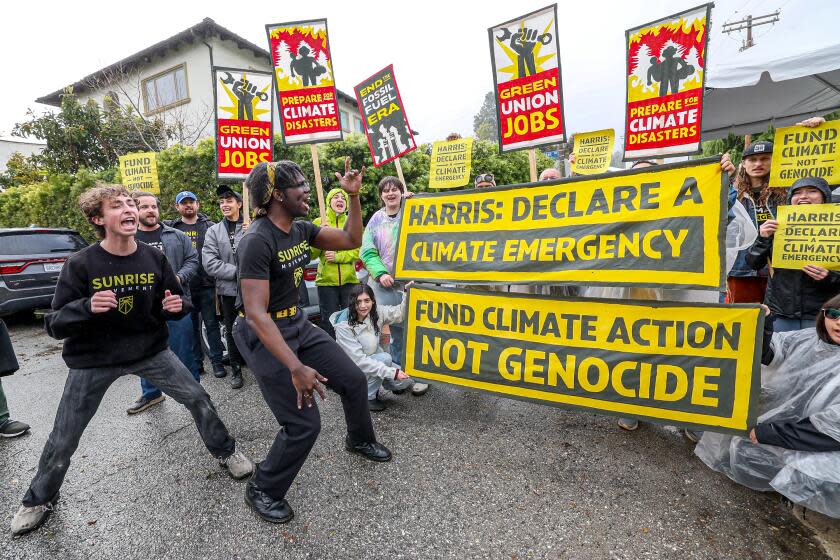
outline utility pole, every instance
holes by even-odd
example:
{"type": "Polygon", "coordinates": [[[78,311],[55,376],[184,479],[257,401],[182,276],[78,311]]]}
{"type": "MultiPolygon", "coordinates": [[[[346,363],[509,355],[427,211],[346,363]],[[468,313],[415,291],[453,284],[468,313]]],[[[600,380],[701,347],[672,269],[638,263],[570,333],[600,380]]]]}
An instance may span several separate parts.
{"type": "Polygon", "coordinates": [[[743,51],[754,46],[752,30],[755,27],[766,24],[772,24],[779,21],[780,9],[774,12],[769,14],[754,17],[750,14],[741,20],[723,24],[723,32],[727,34],[742,30],[746,30],[747,34],[746,38],[742,43],[740,51],[743,51]]]}

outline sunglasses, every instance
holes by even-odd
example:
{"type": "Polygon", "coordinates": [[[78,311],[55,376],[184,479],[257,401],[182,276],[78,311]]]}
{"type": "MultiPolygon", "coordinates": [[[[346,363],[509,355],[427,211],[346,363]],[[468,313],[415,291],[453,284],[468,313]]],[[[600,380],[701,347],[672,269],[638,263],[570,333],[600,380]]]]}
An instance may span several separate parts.
{"type": "Polygon", "coordinates": [[[488,182],[495,183],[493,174],[489,173],[487,173],[477,176],[475,180],[475,184],[476,184],[484,182],[488,182]]]}
{"type": "Polygon", "coordinates": [[[840,319],[840,309],[832,308],[823,308],[821,311],[824,313],[825,317],[832,320],[836,320],[840,319]]]}

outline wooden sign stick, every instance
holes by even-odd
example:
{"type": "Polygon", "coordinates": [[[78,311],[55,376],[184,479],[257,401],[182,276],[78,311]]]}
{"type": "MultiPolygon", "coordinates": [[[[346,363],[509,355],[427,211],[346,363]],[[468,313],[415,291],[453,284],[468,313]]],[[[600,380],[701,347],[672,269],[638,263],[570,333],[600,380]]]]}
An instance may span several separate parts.
{"type": "Polygon", "coordinates": [[[317,196],[321,221],[322,226],[323,225],[327,224],[325,205],[325,201],[320,170],[318,153],[316,144],[310,144],[312,162],[316,186],[317,196]]]}
{"type": "Polygon", "coordinates": [[[405,181],[402,168],[401,165],[400,159],[398,156],[394,161],[399,179],[407,191],[408,186],[405,181]]]}
{"type": "Polygon", "coordinates": [[[247,225],[250,224],[251,218],[249,198],[249,192],[247,188],[246,183],[243,182],[242,187],[242,196],[243,204],[242,208],[243,216],[243,223],[247,225]]]}
{"type": "Polygon", "coordinates": [[[530,181],[535,183],[538,179],[537,170],[537,161],[536,150],[532,148],[528,150],[529,165],[530,173],[530,181]]]}

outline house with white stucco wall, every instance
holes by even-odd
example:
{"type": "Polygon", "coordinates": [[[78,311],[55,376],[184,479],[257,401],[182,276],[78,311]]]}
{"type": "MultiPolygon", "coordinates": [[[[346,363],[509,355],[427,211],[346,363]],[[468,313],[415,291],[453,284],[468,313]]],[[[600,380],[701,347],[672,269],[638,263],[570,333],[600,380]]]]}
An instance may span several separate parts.
{"type": "MultiPolygon", "coordinates": [[[[61,105],[61,97],[71,90],[82,102],[92,99],[101,105],[107,100],[131,107],[146,118],[159,118],[180,128],[176,142],[193,145],[205,137],[212,137],[214,133],[214,105],[212,75],[212,66],[239,68],[272,72],[272,63],[269,51],[218,25],[213,19],[206,18],[198,24],[83,78],[71,85],[39,98],[37,102],[57,107],[61,105]]],[[[361,117],[354,97],[338,90],[340,120],[345,133],[363,133],[361,117]]],[[[275,133],[281,130],[275,96],[274,97],[275,133]]]]}

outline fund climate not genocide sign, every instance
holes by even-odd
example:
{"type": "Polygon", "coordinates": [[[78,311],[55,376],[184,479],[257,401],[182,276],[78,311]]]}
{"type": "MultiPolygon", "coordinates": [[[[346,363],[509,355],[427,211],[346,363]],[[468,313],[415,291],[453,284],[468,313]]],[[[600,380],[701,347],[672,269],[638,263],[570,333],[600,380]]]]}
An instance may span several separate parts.
{"type": "Polygon", "coordinates": [[[275,73],[275,80],[284,144],[314,143],[338,140],[342,138],[332,61],[327,32],[327,21],[318,20],[265,25],[275,73]]]}
{"type": "Polygon", "coordinates": [[[721,290],[724,282],[727,181],[716,158],[596,176],[565,179],[556,184],[500,187],[463,191],[418,194],[405,200],[398,237],[395,276],[401,280],[468,283],[620,285],[721,290]]]}
{"type": "Polygon", "coordinates": [[[393,65],[389,65],[358,85],[354,89],[359,109],[363,117],[366,135],[374,165],[378,167],[414,150],[416,146],[394,76],[393,65]]]}
{"type": "Polygon", "coordinates": [[[617,303],[613,300],[558,300],[519,294],[496,294],[413,286],[408,295],[404,364],[406,373],[417,379],[441,382],[534,402],[636,418],[689,428],[743,434],[755,421],[755,404],[760,388],[760,349],[764,312],[758,305],[683,304],[659,302],[617,303]]]}
{"type": "Polygon", "coordinates": [[[626,78],[627,98],[626,107],[625,160],[640,159],[699,153],[700,147],[703,101],[708,40],[708,25],[712,4],[708,4],[626,31],[626,78]]]}
{"type": "Polygon", "coordinates": [[[271,161],[273,152],[273,105],[271,99],[272,75],[266,72],[218,67],[214,67],[216,131],[216,172],[219,179],[245,180],[250,172],[258,163],[271,161]]]}
{"type": "Polygon", "coordinates": [[[497,107],[500,152],[504,152],[563,142],[565,137],[561,75],[557,21],[557,8],[556,4],[488,29],[497,107]]]}
{"type": "Polygon", "coordinates": [[[132,191],[138,190],[160,195],[160,189],[155,152],[144,152],[142,153],[133,153],[119,157],[119,164],[122,183],[126,188],[132,191]]]}
{"type": "Polygon", "coordinates": [[[775,129],[774,146],[769,183],[770,187],[790,187],[798,178],[809,177],[822,177],[831,185],[840,184],[840,121],[829,121],[817,127],[795,126],[775,129]]]}

